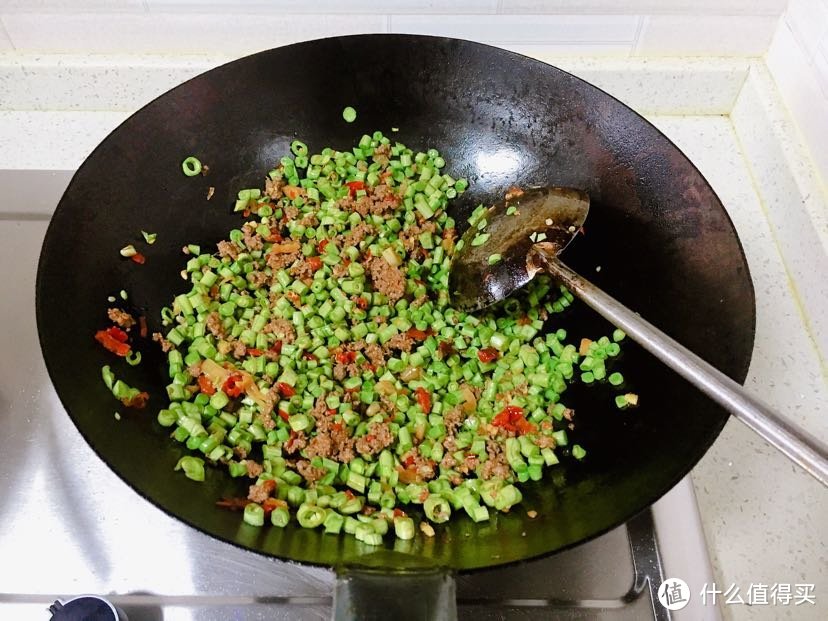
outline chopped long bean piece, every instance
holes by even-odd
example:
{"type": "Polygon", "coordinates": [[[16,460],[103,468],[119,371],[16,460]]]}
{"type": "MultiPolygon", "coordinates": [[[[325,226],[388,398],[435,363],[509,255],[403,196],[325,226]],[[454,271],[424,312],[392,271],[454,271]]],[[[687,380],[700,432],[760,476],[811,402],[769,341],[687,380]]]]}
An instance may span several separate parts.
{"type": "Polygon", "coordinates": [[[196,176],[202,172],[202,164],[199,159],[193,156],[189,156],[183,160],[182,165],[182,170],[185,175],[189,177],[196,176]]]}

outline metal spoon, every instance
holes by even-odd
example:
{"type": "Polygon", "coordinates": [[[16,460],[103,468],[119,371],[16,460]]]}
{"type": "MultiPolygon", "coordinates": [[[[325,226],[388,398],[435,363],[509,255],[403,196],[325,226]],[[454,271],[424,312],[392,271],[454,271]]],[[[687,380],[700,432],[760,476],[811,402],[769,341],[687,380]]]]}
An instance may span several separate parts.
{"type": "Polygon", "coordinates": [[[483,232],[472,226],[463,237],[463,246],[454,258],[449,281],[454,306],[470,312],[479,310],[503,299],[527,283],[540,271],[545,271],[562,283],[574,294],[673,370],[723,407],[822,483],[828,487],[828,446],[798,426],[787,420],[747,393],[744,388],[569,268],[558,259],[558,255],[570,243],[584,223],[589,210],[589,198],[583,191],[567,188],[536,188],[497,203],[483,216],[488,223],[483,232]],[[501,259],[490,266],[489,257],[500,254],[501,259]]]}

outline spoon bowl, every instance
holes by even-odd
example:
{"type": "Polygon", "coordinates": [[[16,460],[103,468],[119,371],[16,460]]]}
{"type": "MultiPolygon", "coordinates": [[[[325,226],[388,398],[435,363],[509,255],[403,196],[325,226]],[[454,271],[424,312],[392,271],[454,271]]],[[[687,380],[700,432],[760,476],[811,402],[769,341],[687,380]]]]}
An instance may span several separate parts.
{"type": "Polygon", "coordinates": [[[504,200],[493,205],[463,234],[461,249],[455,254],[449,279],[449,285],[454,306],[468,312],[474,312],[504,299],[528,283],[541,268],[530,260],[532,247],[541,242],[553,256],[564,250],[581,230],[589,211],[589,196],[584,192],[571,188],[550,187],[508,191],[504,200]]]}

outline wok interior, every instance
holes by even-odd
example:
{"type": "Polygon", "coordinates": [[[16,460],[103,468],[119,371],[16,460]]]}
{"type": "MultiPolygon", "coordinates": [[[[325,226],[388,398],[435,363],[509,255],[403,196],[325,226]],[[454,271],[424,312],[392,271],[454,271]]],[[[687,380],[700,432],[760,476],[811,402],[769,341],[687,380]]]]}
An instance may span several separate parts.
{"type": "MultiPolygon", "coordinates": [[[[151,331],[159,328],[159,309],[187,287],[178,274],[186,260],[180,248],[188,242],[211,248],[242,220],[230,210],[237,189],[260,186],[265,174],[299,137],[315,152],[326,146],[347,149],[376,128],[416,149],[439,148],[452,176],[469,178],[471,188],[451,207],[461,222],[477,204],[494,202],[510,186],[571,186],[589,192],[592,207],[584,236],[563,255],[567,263],[739,381],[744,378],[752,349],[754,310],[752,286],[738,239],[717,197],[689,161],[660,133],[610,96],[552,67],[502,50],[450,39],[375,35],[314,41],[264,52],[215,69],[169,92],[131,117],[98,147],[77,173],[54,215],[42,250],[37,283],[37,318],[46,364],[61,400],[89,444],[127,483],[164,510],[208,534],[264,554],[311,563],[336,564],[377,551],[349,537],[328,535],[291,525],[284,529],[243,525],[240,515],[213,508],[217,497],[244,494],[247,481],[233,480],[223,470],[209,469],[203,485],[187,480],[172,468],[185,450],[155,422],[155,412],[165,404],[166,367],[159,351],[148,343],[140,367],[112,364],[117,376],[151,393],[150,406],[142,412],[120,409],[100,379],[100,367],[114,362],[91,336],[106,323],[107,296],[125,288],[133,305],[147,314],[151,331]],[[121,260],[117,249],[139,237],[141,229],[158,233],[158,242],[147,249],[145,266],[121,260]],[[192,154],[210,167],[209,176],[186,178],[179,163],[192,154]],[[347,104],[358,109],[357,122],[345,124],[340,113],[347,104]],[[212,201],[205,200],[208,186],[216,187],[212,201]]],[[[719,433],[727,415],[632,344],[626,343],[618,365],[642,405],[623,414],[615,408],[609,386],[571,386],[562,400],[576,410],[574,439],[589,451],[583,463],[565,462],[549,471],[542,482],[524,485],[524,504],[479,525],[462,516],[438,528],[436,537],[396,543],[395,564],[437,563],[462,570],[509,563],[562,549],[607,531],[648,506],[688,472],[719,433]]],[[[611,327],[580,303],[567,313],[550,319],[548,326],[567,328],[571,341],[607,334],[611,327]]],[[[110,514],[130,507],[100,507],[110,514]]]]}

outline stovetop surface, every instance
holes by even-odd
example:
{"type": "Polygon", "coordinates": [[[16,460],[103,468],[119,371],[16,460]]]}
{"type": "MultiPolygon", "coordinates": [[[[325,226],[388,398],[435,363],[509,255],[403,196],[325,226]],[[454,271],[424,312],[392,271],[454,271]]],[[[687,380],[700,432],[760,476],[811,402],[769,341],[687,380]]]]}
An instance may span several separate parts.
{"type": "MultiPolygon", "coordinates": [[[[132,491],[90,450],[65,413],[51,385],[39,350],[34,315],[34,281],[38,254],[48,222],[28,203],[0,221],[0,264],[6,278],[0,300],[0,488],[4,490],[0,511],[0,619],[49,619],[46,607],[55,599],[86,593],[104,594],[127,612],[131,621],[175,620],[329,619],[334,575],[330,570],[277,561],[216,541],[168,516],[132,491]]],[[[664,576],[653,514],[698,515],[692,493],[673,493],[627,524],[572,550],[518,566],[458,576],[457,589],[460,619],[551,618],[630,619],[671,618],[652,596],[664,576]]],[[[50,189],[43,200],[56,202],[69,174],[20,174],[22,185],[50,189]]],[[[682,534],[704,553],[704,538],[697,526],[682,534]]]]}

